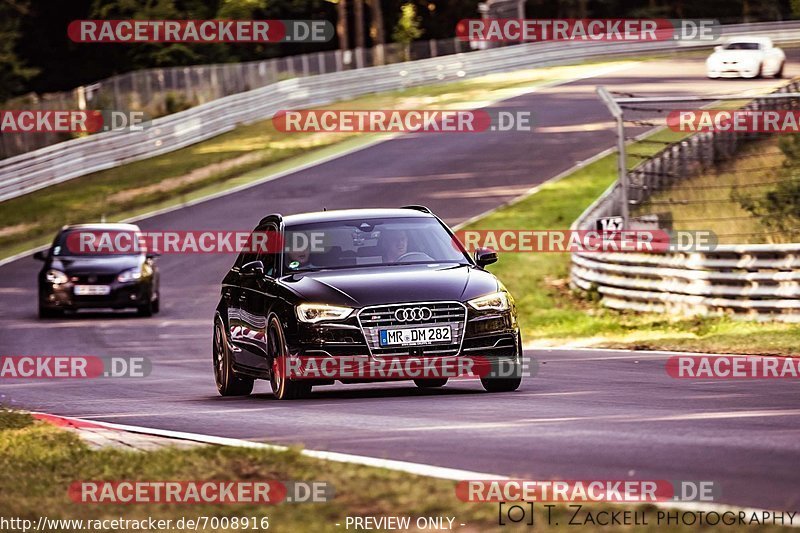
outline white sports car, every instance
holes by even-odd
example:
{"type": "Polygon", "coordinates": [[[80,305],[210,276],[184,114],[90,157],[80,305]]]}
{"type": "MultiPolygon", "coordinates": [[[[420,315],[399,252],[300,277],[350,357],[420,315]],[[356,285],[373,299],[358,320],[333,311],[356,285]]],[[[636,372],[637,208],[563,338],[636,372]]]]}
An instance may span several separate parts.
{"type": "Polygon", "coordinates": [[[733,77],[754,78],[764,76],[782,77],[785,63],[785,53],[779,48],[774,46],[771,39],[763,37],[742,37],[729,39],[725,45],[717,46],[706,62],[707,74],[708,78],[733,77]]]}

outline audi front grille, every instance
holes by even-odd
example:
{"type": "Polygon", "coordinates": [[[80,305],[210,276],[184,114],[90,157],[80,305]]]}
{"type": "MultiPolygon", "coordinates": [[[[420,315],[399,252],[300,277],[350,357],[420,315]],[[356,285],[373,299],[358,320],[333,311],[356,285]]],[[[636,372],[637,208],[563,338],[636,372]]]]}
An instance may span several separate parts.
{"type": "Polygon", "coordinates": [[[459,352],[462,344],[466,322],[467,308],[460,302],[413,302],[409,303],[383,305],[366,307],[360,310],[357,317],[371,354],[375,356],[400,356],[404,355],[423,356],[452,356],[459,352]],[[434,326],[450,325],[451,331],[451,342],[421,346],[400,346],[380,347],[379,330],[388,329],[434,326]]]}

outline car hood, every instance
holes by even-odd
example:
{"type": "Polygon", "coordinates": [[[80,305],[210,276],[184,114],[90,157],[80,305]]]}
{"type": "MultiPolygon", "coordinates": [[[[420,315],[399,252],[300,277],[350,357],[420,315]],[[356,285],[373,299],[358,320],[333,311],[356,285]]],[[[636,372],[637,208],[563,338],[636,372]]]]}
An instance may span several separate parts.
{"type": "Polygon", "coordinates": [[[757,61],[761,59],[763,55],[763,52],[759,50],[722,50],[724,51],[714,52],[709,59],[713,61],[728,62],[736,61],[737,62],[742,62],[757,61]]]}
{"type": "Polygon", "coordinates": [[[142,256],[120,255],[109,255],[100,257],[70,256],[54,257],[51,264],[48,268],[59,270],[69,275],[76,274],[116,274],[125,270],[141,266],[143,260],[142,256]]]}
{"type": "Polygon", "coordinates": [[[497,291],[500,284],[491,273],[472,266],[442,265],[415,265],[409,266],[371,267],[297,274],[282,278],[282,282],[306,301],[354,307],[416,301],[438,301],[449,300],[464,301],[497,291]]]}

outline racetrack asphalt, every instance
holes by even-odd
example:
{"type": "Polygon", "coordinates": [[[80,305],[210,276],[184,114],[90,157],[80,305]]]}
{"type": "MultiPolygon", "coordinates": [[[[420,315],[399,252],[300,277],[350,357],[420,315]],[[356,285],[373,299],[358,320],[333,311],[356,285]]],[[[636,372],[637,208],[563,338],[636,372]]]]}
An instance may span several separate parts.
{"type": "MultiPolygon", "coordinates": [[[[0,355],[144,355],[153,361],[153,373],[145,379],[51,380],[0,380],[0,402],[14,406],[104,421],[280,443],[302,443],[305,447],[405,460],[478,471],[535,478],[712,480],[721,484],[723,503],[783,510],[800,509],[797,466],[800,460],[796,383],[789,380],[751,381],[674,380],[664,372],[665,354],[570,350],[527,350],[540,363],[538,376],[525,381],[517,393],[485,395],[478,383],[462,381],[434,391],[421,391],[409,383],[321,387],[309,399],[291,402],[274,401],[265,382],[258,382],[254,396],[244,398],[217,397],[211,370],[211,319],[219,295],[219,282],[235,257],[223,255],[166,255],[160,258],[163,302],[161,315],[142,319],[128,313],[89,313],[46,322],[36,319],[35,274],[41,265],[28,256],[0,267],[0,355]]],[[[260,185],[141,221],[142,229],[250,229],[268,212],[291,213],[327,209],[425,204],[453,225],[505,202],[616,143],[610,116],[594,92],[597,84],[634,94],[721,94],[777,85],[775,80],[706,80],[701,59],[646,62],[609,74],[532,92],[497,104],[499,110],[530,110],[540,131],[404,135],[260,185]]],[[[788,63],[788,74],[800,74],[800,67],[788,63]]]]}

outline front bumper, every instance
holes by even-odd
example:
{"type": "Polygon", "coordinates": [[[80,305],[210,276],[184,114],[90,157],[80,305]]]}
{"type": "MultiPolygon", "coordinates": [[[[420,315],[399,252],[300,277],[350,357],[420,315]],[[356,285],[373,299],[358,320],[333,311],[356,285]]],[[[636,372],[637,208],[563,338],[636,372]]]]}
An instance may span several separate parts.
{"type": "Polygon", "coordinates": [[[42,307],[48,309],[63,309],[67,310],[111,308],[117,309],[138,307],[150,301],[152,293],[150,283],[138,281],[122,283],[115,281],[109,283],[110,291],[108,295],[75,295],[74,290],[75,283],[68,283],[56,285],[42,284],[39,291],[39,302],[42,307]]]}
{"type": "MultiPolygon", "coordinates": [[[[457,341],[451,344],[397,347],[389,349],[375,349],[375,343],[369,344],[367,339],[376,337],[375,328],[365,327],[355,315],[344,321],[313,324],[299,324],[296,332],[287,335],[287,342],[290,354],[299,357],[367,357],[374,360],[390,357],[456,357],[463,356],[516,357],[522,350],[518,345],[519,329],[514,310],[499,312],[478,312],[466,306],[466,315],[459,326],[453,326],[453,331],[459,331],[457,341]]],[[[442,324],[421,322],[409,324],[408,327],[420,327],[433,326],[442,324]]]]}

